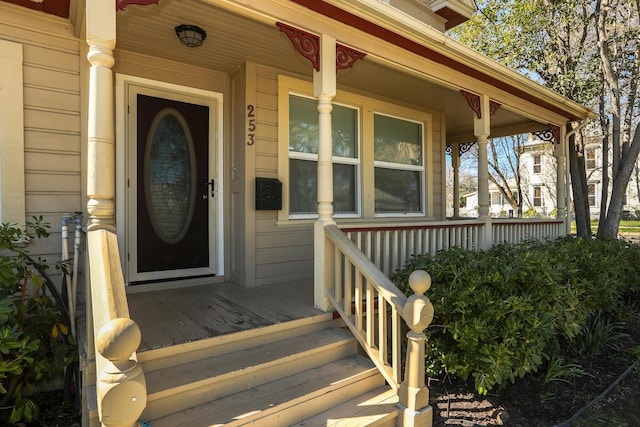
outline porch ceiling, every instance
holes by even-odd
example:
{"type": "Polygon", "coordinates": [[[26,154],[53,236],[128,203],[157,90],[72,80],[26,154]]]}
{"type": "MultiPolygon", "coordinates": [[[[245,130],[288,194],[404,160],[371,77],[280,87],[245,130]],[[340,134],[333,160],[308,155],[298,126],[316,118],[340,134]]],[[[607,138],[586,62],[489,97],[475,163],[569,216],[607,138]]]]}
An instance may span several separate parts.
{"type": "MultiPolygon", "coordinates": [[[[117,14],[117,49],[140,53],[165,59],[230,73],[247,60],[311,78],[312,70],[310,63],[294,50],[289,40],[276,26],[256,21],[199,0],[160,1],[158,5],[144,6],[132,5],[117,14]],[[189,48],[179,43],[174,30],[179,23],[197,25],[206,30],[207,36],[203,45],[196,48],[189,48]]],[[[447,140],[453,142],[473,140],[473,113],[458,90],[443,86],[368,58],[357,63],[353,69],[340,71],[338,75],[338,85],[368,93],[374,92],[379,96],[444,112],[446,117],[447,140]]],[[[492,136],[501,136],[543,129],[548,125],[537,123],[506,108],[501,108],[492,118],[492,136]]]]}

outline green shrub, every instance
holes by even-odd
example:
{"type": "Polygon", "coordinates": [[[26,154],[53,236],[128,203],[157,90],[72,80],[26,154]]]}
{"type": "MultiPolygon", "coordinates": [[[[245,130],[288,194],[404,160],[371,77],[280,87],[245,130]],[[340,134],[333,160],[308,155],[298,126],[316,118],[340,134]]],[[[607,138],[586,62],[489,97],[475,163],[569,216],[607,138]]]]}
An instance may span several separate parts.
{"type": "MultiPolygon", "coordinates": [[[[65,368],[75,360],[75,345],[72,337],[68,333],[69,328],[68,319],[63,319],[60,309],[51,298],[43,294],[44,279],[39,276],[25,249],[26,243],[35,237],[48,237],[47,225],[42,223],[42,218],[38,218],[28,223],[24,230],[8,224],[2,224],[0,231],[0,407],[12,409],[7,420],[11,424],[21,421],[30,422],[38,416],[38,407],[30,397],[41,385],[63,373],[65,368]]],[[[37,268],[46,268],[41,261],[37,268]]]]}
{"type": "Polygon", "coordinates": [[[403,270],[396,273],[391,279],[409,295],[408,276],[414,269],[423,269],[431,274],[433,285],[427,294],[434,305],[435,315],[433,323],[426,331],[431,350],[427,356],[427,366],[441,366],[445,372],[467,379],[470,375],[474,379],[476,388],[481,394],[538,370],[551,355],[573,344],[589,320],[596,315],[614,316],[621,311],[624,289],[638,287],[637,279],[640,275],[640,248],[627,242],[590,240],[566,238],[554,243],[527,242],[517,245],[502,244],[483,251],[467,251],[460,248],[454,248],[438,253],[435,257],[417,256],[411,259],[403,270]]]}

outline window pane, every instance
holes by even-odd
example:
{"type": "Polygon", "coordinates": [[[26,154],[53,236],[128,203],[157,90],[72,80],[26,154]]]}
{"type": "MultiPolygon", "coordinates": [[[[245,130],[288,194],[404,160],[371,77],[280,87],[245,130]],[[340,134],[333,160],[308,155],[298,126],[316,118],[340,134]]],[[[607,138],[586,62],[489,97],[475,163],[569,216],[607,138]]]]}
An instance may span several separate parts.
{"type": "Polygon", "coordinates": [[[356,168],[354,165],[336,164],[334,163],[333,167],[334,191],[334,212],[339,213],[356,213],[356,168]]]}
{"type": "MultiPolygon", "coordinates": [[[[318,146],[318,120],[317,101],[291,95],[289,101],[289,151],[317,154],[318,146]]],[[[333,155],[343,157],[358,158],[357,148],[358,140],[357,109],[334,105],[332,110],[333,150],[333,155]]]]}
{"type": "Polygon", "coordinates": [[[374,132],[375,136],[374,151],[375,160],[389,162],[411,165],[422,165],[422,126],[418,123],[411,122],[381,115],[375,115],[374,120],[374,132]]]}
{"type": "MultiPolygon", "coordinates": [[[[290,159],[290,213],[295,214],[313,214],[317,213],[317,163],[313,161],[290,159]]],[[[333,164],[334,198],[334,213],[356,213],[356,169],[355,165],[333,164]]]]}
{"type": "Polygon", "coordinates": [[[358,139],[357,110],[339,105],[334,105],[332,112],[332,127],[333,133],[332,137],[333,151],[334,156],[354,158],[358,157],[357,147],[358,139]]]}
{"type": "Polygon", "coordinates": [[[289,172],[290,213],[304,214],[313,213],[317,213],[317,163],[313,161],[290,159],[289,172]]]}
{"type": "Polygon", "coordinates": [[[312,153],[317,154],[318,142],[318,120],[317,101],[310,99],[294,96],[290,96],[289,101],[289,150],[304,153],[312,153]]]}
{"type": "Polygon", "coordinates": [[[380,168],[375,168],[375,211],[379,213],[392,212],[421,212],[421,203],[420,196],[422,192],[420,182],[421,173],[414,171],[408,171],[380,168]]]}

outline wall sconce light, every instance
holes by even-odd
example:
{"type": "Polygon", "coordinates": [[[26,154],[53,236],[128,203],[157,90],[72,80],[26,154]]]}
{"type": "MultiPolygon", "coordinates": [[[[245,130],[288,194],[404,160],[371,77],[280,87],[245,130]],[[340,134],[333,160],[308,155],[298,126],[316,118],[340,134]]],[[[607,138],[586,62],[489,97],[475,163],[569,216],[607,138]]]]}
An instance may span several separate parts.
{"type": "Polygon", "coordinates": [[[189,47],[196,47],[201,46],[206,37],[206,32],[202,28],[198,27],[199,26],[183,24],[175,27],[175,31],[181,42],[183,44],[189,47]]]}

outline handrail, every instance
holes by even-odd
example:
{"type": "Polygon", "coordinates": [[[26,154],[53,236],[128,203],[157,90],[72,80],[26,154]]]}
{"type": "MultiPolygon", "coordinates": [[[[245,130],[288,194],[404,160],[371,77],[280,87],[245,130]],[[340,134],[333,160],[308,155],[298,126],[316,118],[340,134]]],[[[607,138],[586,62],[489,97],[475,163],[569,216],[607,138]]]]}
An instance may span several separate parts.
{"type": "Polygon", "coordinates": [[[103,426],[132,427],[136,424],[146,405],[147,394],[145,378],[141,367],[137,362],[135,351],[140,344],[141,332],[136,323],[130,319],[119,255],[116,234],[104,229],[89,229],[87,236],[87,246],[89,262],[91,306],[93,318],[93,330],[96,352],[96,385],[99,420],[103,426]]]}
{"type": "Polygon", "coordinates": [[[325,225],[324,230],[328,248],[332,248],[334,253],[328,252],[326,262],[333,264],[329,269],[334,271],[333,287],[327,290],[327,298],[392,388],[398,392],[400,411],[398,425],[431,425],[432,409],[428,404],[429,392],[425,384],[425,330],[433,318],[433,307],[424,293],[431,286],[430,276],[420,269],[412,273],[409,282],[414,294],[407,298],[367,256],[335,225],[325,225]],[[404,378],[402,378],[401,337],[402,327],[401,318],[409,327],[404,378]]]}

